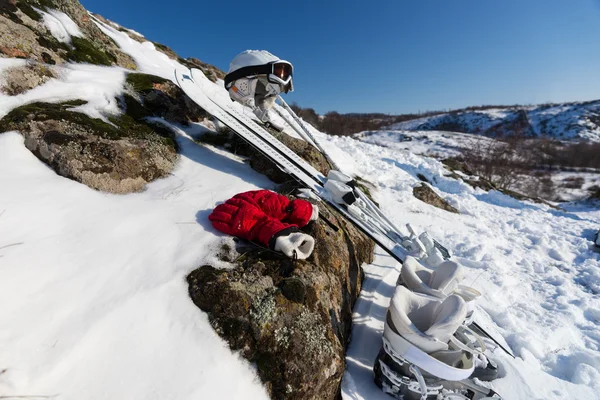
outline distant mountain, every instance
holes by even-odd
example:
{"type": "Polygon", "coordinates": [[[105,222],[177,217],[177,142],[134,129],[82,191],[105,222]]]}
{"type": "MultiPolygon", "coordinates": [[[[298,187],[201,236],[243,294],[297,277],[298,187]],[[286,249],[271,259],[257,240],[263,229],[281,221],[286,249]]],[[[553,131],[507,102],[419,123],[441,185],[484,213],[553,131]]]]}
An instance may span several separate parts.
{"type": "Polygon", "coordinates": [[[529,137],[543,136],[563,140],[580,140],[600,142],[600,100],[557,104],[547,104],[534,106],[480,107],[453,111],[392,124],[388,129],[414,131],[423,130],[448,131],[479,134],[490,136],[518,135],[529,137]]]}

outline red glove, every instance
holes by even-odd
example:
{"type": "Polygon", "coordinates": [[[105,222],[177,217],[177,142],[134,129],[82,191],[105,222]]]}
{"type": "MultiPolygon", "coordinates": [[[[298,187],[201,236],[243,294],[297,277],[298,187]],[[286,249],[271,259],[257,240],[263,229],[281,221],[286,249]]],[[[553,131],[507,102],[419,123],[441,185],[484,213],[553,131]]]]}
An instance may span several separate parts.
{"type": "Polygon", "coordinates": [[[308,235],[298,232],[298,225],[303,226],[318,215],[318,208],[305,200],[295,200],[290,202],[286,197],[266,190],[240,193],[222,204],[217,206],[209,216],[212,225],[221,232],[259,243],[274,250],[279,251],[291,257],[295,255],[300,259],[304,259],[311,255],[314,245],[314,239],[308,235]]]}
{"type": "Polygon", "coordinates": [[[267,215],[283,222],[296,225],[303,228],[311,220],[311,216],[318,215],[318,208],[306,200],[298,199],[290,201],[287,197],[268,190],[259,190],[237,194],[233,198],[239,198],[249,202],[257,207],[267,215]]]}

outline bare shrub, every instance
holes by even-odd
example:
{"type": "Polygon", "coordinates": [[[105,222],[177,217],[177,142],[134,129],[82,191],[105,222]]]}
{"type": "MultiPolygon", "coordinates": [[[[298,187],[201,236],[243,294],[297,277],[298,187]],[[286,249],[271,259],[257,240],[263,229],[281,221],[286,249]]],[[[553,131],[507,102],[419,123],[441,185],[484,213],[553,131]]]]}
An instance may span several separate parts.
{"type": "Polygon", "coordinates": [[[590,193],[590,199],[595,199],[600,200],[600,186],[596,185],[595,185],[588,188],[588,192],[590,193]]]}
{"type": "Polygon", "coordinates": [[[536,161],[539,167],[543,167],[554,169],[583,168],[600,169],[600,143],[586,142],[565,143],[554,140],[543,139],[531,143],[530,148],[536,155],[536,161]]]}
{"type": "Polygon", "coordinates": [[[573,176],[565,179],[564,180],[561,186],[565,188],[572,189],[580,189],[583,185],[585,183],[585,179],[582,177],[577,177],[573,176]]]}
{"type": "Polygon", "coordinates": [[[526,173],[527,162],[522,156],[519,151],[520,140],[515,138],[505,141],[496,141],[482,138],[478,138],[473,141],[468,151],[464,151],[464,159],[469,170],[473,171],[477,175],[484,178],[495,186],[501,189],[508,189],[518,182],[520,176],[526,173]]]}
{"type": "Polygon", "coordinates": [[[311,108],[303,108],[294,103],[290,106],[295,113],[321,131],[334,135],[350,135],[359,132],[377,130],[396,123],[439,114],[446,112],[444,111],[429,111],[422,113],[414,114],[392,115],[380,113],[351,113],[343,114],[333,111],[328,112],[324,116],[320,116],[311,108]]]}

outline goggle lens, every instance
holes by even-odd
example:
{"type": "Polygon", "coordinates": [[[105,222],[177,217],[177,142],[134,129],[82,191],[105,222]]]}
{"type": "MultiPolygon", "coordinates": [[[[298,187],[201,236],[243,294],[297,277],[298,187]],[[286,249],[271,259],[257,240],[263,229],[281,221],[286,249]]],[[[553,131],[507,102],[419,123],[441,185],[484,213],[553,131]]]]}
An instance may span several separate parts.
{"type": "Polygon", "coordinates": [[[273,65],[273,74],[277,77],[285,81],[289,78],[292,73],[292,69],[291,65],[284,63],[278,63],[273,65]]]}

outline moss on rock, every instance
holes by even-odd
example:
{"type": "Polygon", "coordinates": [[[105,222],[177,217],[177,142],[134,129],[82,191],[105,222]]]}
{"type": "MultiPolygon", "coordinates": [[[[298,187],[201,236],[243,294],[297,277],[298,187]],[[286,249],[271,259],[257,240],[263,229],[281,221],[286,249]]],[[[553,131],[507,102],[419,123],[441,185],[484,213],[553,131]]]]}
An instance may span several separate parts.
{"type": "MultiPolygon", "coordinates": [[[[197,122],[208,116],[206,112],[191,100],[179,87],[169,80],[157,76],[139,73],[129,73],[126,79],[127,85],[129,89],[129,94],[137,100],[141,104],[143,108],[135,107],[126,107],[133,109],[132,113],[136,113],[140,116],[147,112],[155,116],[161,117],[177,123],[187,125],[190,121],[197,122]]],[[[130,99],[126,98],[126,102],[130,103],[130,99]]]]}
{"type": "Polygon", "coordinates": [[[162,126],[136,119],[127,113],[109,118],[111,123],[90,117],[83,113],[70,111],[71,107],[82,105],[86,102],[78,100],[58,104],[44,103],[40,102],[26,105],[13,110],[0,121],[0,131],[19,130],[25,138],[25,145],[39,158],[50,166],[59,174],[85,184],[96,189],[116,193],[125,193],[142,190],[146,183],[166,175],[170,172],[177,157],[177,146],[170,131],[162,126]]]}
{"type": "Polygon", "coordinates": [[[29,4],[26,1],[22,0],[17,0],[16,3],[17,7],[26,15],[30,18],[35,21],[40,21],[43,19],[42,15],[38,12],[29,4]]]}
{"type": "Polygon", "coordinates": [[[131,87],[134,91],[139,92],[145,93],[154,89],[156,84],[163,84],[167,82],[167,80],[163,78],[153,75],[141,73],[129,73],[127,76],[126,81],[131,87]]]}
{"type": "Polygon", "coordinates": [[[83,62],[92,64],[109,66],[116,62],[116,57],[110,53],[100,49],[87,39],[74,36],[72,38],[72,44],[73,48],[67,52],[67,59],[77,62],[83,62]]]}

